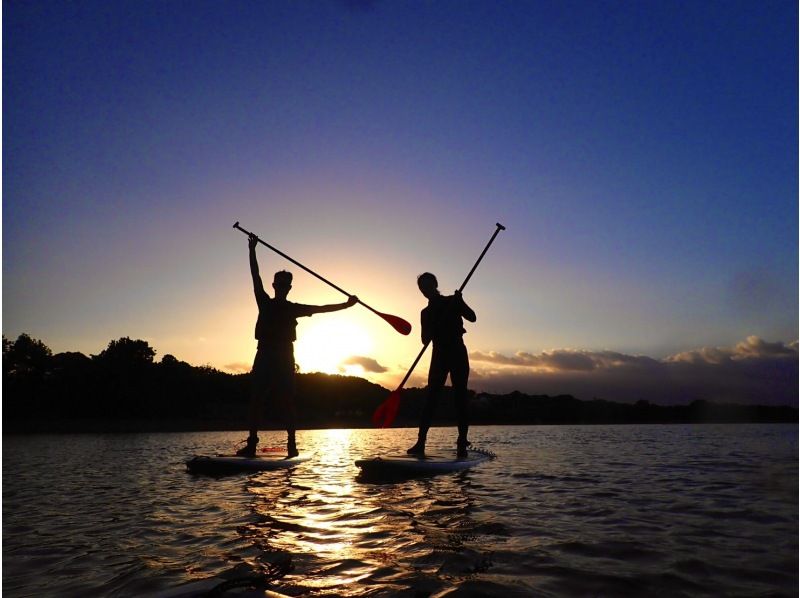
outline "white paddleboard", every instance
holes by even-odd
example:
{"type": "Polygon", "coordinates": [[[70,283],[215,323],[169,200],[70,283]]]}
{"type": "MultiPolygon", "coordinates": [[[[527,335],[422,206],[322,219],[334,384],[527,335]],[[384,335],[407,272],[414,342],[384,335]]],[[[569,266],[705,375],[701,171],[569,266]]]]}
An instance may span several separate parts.
{"type": "Polygon", "coordinates": [[[364,475],[399,475],[432,474],[459,471],[467,469],[494,458],[493,454],[487,451],[474,449],[468,450],[466,458],[457,458],[455,449],[434,450],[422,457],[405,454],[388,455],[358,460],[355,463],[364,475]]]}
{"type": "Polygon", "coordinates": [[[213,456],[197,455],[186,461],[187,470],[191,473],[220,474],[225,473],[265,471],[293,467],[310,459],[311,455],[303,453],[297,456],[290,458],[279,453],[259,453],[254,458],[231,455],[219,455],[213,456]]]}

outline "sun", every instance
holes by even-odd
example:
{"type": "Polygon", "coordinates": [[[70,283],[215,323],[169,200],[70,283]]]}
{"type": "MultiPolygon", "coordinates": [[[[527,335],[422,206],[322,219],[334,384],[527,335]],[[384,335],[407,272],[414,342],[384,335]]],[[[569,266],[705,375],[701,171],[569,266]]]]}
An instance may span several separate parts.
{"type": "Polygon", "coordinates": [[[295,343],[295,359],[300,371],[305,373],[318,372],[330,374],[341,374],[356,375],[364,372],[360,366],[342,365],[342,361],[351,356],[365,356],[371,353],[373,345],[370,335],[358,324],[341,318],[327,319],[323,317],[316,321],[311,320],[303,323],[303,328],[298,330],[298,339],[295,343]]]}

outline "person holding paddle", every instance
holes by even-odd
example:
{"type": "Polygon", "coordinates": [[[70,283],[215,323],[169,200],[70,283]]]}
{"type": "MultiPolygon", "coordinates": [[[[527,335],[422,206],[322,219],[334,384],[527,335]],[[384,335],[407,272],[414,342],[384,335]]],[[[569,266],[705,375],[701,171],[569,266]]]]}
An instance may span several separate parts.
{"type": "Polygon", "coordinates": [[[298,455],[295,436],[296,424],[296,411],[294,401],[294,383],[295,367],[293,343],[296,339],[297,318],[341,310],[355,305],[359,299],[354,295],[349,295],[345,303],[318,306],[293,303],[286,299],[292,285],[292,273],[285,271],[276,272],[273,280],[274,298],[270,297],[264,289],[259,270],[255,249],[260,240],[256,235],[248,234],[249,260],[255,296],[259,311],[255,331],[258,346],[251,373],[252,381],[248,418],[249,434],[244,447],[237,451],[237,456],[254,457],[259,439],[258,432],[264,397],[269,394],[283,414],[288,436],[287,449],[289,459],[298,455]]]}
{"type": "Polygon", "coordinates": [[[476,322],[476,314],[464,301],[460,290],[449,296],[440,295],[436,276],[428,272],[420,275],[417,280],[418,287],[423,295],[428,299],[428,305],[421,311],[421,326],[422,342],[426,345],[432,342],[433,348],[428,377],[428,391],[420,419],[417,443],[407,450],[408,454],[424,456],[427,433],[440,396],[449,373],[451,381],[458,418],[457,458],[466,458],[467,454],[468,411],[467,407],[468,395],[467,386],[469,375],[469,363],[467,350],[463,341],[464,328],[462,318],[470,322],[476,322]]]}

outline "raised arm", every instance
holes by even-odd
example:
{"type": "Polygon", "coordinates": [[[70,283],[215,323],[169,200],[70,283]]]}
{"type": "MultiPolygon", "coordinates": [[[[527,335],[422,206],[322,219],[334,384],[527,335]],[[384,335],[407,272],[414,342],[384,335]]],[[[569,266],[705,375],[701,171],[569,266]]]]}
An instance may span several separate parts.
{"type": "Polygon", "coordinates": [[[359,299],[354,295],[350,295],[345,303],[314,306],[310,306],[310,313],[324,313],[337,311],[348,308],[357,303],[359,299]]]}
{"type": "Polygon", "coordinates": [[[258,301],[264,296],[268,296],[263,286],[262,280],[260,276],[258,264],[255,251],[258,239],[255,235],[250,235],[248,244],[249,248],[249,258],[251,274],[253,282],[253,286],[256,299],[258,301]]]}

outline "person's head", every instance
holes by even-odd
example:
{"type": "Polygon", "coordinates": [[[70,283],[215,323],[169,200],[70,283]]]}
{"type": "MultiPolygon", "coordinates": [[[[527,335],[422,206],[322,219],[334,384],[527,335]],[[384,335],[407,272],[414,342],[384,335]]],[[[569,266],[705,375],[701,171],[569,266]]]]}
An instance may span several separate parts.
{"type": "Polygon", "coordinates": [[[426,272],[418,276],[417,281],[418,287],[424,296],[429,299],[439,294],[438,287],[438,282],[435,276],[432,273],[426,272]]]}
{"type": "Polygon", "coordinates": [[[275,292],[276,297],[285,298],[291,289],[293,277],[290,272],[282,270],[275,273],[272,285],[275,292]]]}

